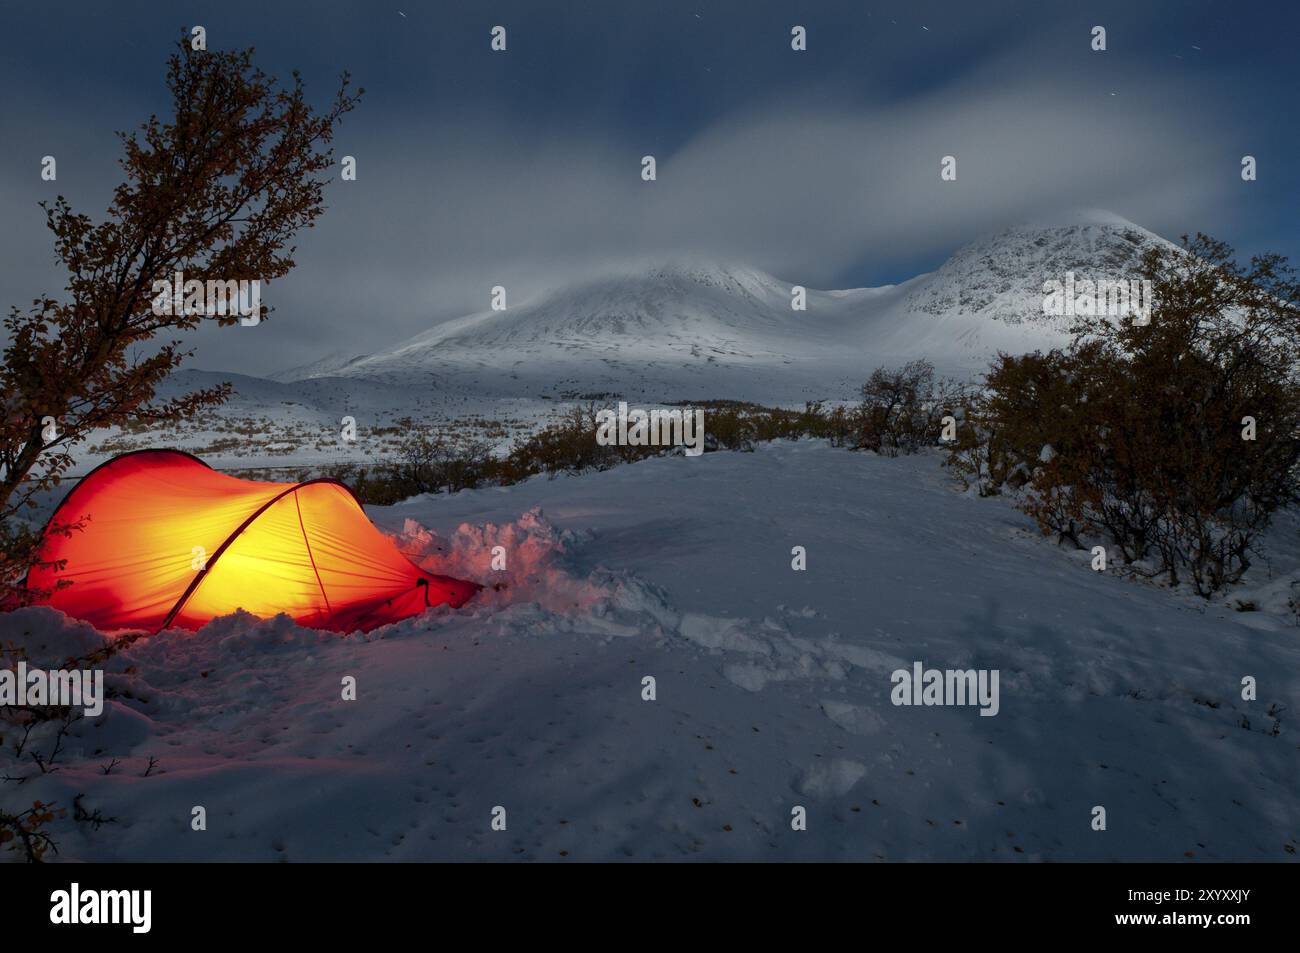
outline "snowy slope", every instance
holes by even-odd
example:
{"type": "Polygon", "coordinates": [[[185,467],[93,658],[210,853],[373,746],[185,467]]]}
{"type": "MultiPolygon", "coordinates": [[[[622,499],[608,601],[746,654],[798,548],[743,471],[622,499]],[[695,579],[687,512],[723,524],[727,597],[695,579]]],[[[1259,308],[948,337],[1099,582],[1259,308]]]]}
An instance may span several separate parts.
{"type": "Polygon", "coordinates": [[[638,398],[680,399],[716,396],[800,400],[826,388],[808,375],[813,366],[856,375],[860,354],[846,354],[844,341],[858,336],[860,320],[847,306],[871,296],[870,291],[841,295],[811,291],[808,312],[792,312],[790,284],[748,267],[711,263],[671,263],[610,274],[544,294],[500,312],[489,311],[448,322],[386,352],[352,361],[332,375],[351,379],[366,379],[442,392],[517,397],[572,397],[585,393],[615,393],[638,398]]]}
{"type": "Polygon", "coordinates": [[[998,349],[1018,352],[1058,346],[1068,339],[1067,321],[1043,316],[1043,282],[1073,272],[1082,279],[1130,277],[1144,248],[1167,242],[1128,221],[1105,212],[1081,212],[1056,225],[1031,224],[1010,228],[962,247],[938,270],[896,286],[842,291],[809,290],[807,311],[792,310],[791,291],[798,277],[777,278],[743,265],[701,262],[660,264],[626,269],[538,295],[502,311],[474,314],[435,327],[394,348],[367,357],[334,360],[281,375],[283,380],[328,377],[374,380],[416,389],[522,397],[603,391],[650,400],[722,397],[774,402],[849,398],[874,366],[926,356],[944,372],[965,378],[981,372],[998,349]]]}
{"type": "MultiPolygon", "coordinates": [[[[1005,501],[958,494],[933,455],[889,460],[804,442],[694,458],[660,458],[606,472],[409,501],[371,514],[430,566],[505,585],[460,612],[436,611],[361,638],[302,631],[285,620],[220,619],[197,634],[174,631],[140,642],[108,664],[118,696],[101,719],[75,724],[56,773],[41,776],[3,747],[0,774],[35,773],[23,786],[0,785],[0,805],[74,798],[118,821],[97,830],[70,820],[55,823],[62,859],[487,859],[532,860],[678,859],[1295,860],[1300,821],[1292,714],[1300,684],[1300,630],[1281,613],[1243,613],[1090,570],[1087,558],[1047,543],[1005,501]],[[1000,713],[989,718],[968,707],[894,707],[889,673],[913,665],[1000,670],[1000,713]],[[488,570],[493,545],[507,547],[509,572],[488,570]],[[1259,678],[1259,701],[1241,700],[1242,676],[1259,678]],[[208,831],[189,830],[192,806],[207,808],[208,831]],[[343,676],[357,678],[358,700],[340,701],[343,676]],[[807,547],[807,571],[790,569],[794,545],[807,547]],[[1107,808],[1108,830],[1090,829],[1093,806],[1107,808]],[[793,807],[808,809],[807,831],[790,829],[793,807]],[[643,677],[657,679],[657,701],[641,700],[643,677]],[[490,830],[494,807],[507,809],[507,830],[490,830]]],[[[45,608],[0,616],[0,637],[54,662],[98,645],[100,635],[45,608]]],[[[1296,567],[1295,524],[1287,524],[1264,566],[1296,567]]]]}
{"type": "Polygon", "coordinates": [[[352,362],[362,359],[365,355],[352,355],[341,352],[333,352],[323,357],[305,364],[270,374],[268,379],[279,382],[289,382],[310,379],[327,378],[336,374],[352,362]]]}
{"type": "Polygon", "coordinates": [[[895,307],[887,330],[877,344],[889,353],[931,355],[937,364],[959,367],[973,363],[981,369],[997,350],[1019,353],[1058,346],[1069,337],[1071,318],[1047,316],[1043,311],[1043,283],[1048,280],[1064,281],[1067,271],[1092,280],[1136,277],[1141,255],[1151,247],[1175,248],[1172,243],[1118,216],[1102,211],[1083,211],[1061,224],[1029,224],[1013,227],[963,246],[938,270],[917,280],[895,307]]]}
{"type": "Polygon", "coordinates": [[[170,425],[124,431],[118,428],[101,431],[77,450],[77,467],[72,475],[79,476],[104,460],[129,450],[166,447],[192,452],[217,469],[317,468],[341,463],[370,464],[391,457],[413,420],[452,436],[480,437],[507,447],[514,436],[533,430],[555,412],[555,407],[527,401],[473,399],[465,395],[432,394],[368,379],[314,378],[289,383],[231,373],[182,369],[167,379],[157,391],[161,400],[226,383],[232,386],[232,398],[216,409],[170,425]],[[343,424],[348,417],[356,424],[355,440],[342,440],[343,424]],[[491,416],[492,427],[475,426],[484,416],[491,416]]]}

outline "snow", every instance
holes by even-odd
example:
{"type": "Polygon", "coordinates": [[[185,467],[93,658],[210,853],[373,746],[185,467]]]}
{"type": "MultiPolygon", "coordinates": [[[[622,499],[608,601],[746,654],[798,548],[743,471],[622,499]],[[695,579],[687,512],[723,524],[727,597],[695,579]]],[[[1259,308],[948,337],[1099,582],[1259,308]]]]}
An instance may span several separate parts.
{"type": "Polygon", "coordinates": [[[944,375],[967,381],[982,374],[998,351],[1016,354],[1062,346],[1069,340],[1069,318],[1043,314],[1043,283],[1074,272],[1080,280],[1131,277],[1145,248],[1170,246],[1164,239],[1112,213],[1084,209],[1049,222],[1013,226],[968,243],[936,271],[880,288],[821,290],[807,286],[807,311],[792,310],[792,287],[809,283],[796,275],[774,276],[740,262],[634,262],[509,303],[507,311],[488,311],[441,323],[408,340],[366,356],[337,353],[265,380],[245,375],[189,370],[173,376],[162,389],[169,396],[229,380],[237,395],[228,405],[178,427],[132,434],[114,433],[78,452],[78,473],[124,450],[158,446],[183,448],[222,468],[373,463],[391,455],[408,418],[446,433],[466,433],[465,422],[493,421],[500,448],[581,400],[628,400],[642,406],[722,398],[801,408],[805,401],[853,401],[870,370],[925,357],[944,375]],[[356,419],[357,441],[338,439],[344,416],[356,419]]]}
{"type": "MultiPolygon", "coordinates": [[[[74,722],[51,773],[41,774],[29,752],[50,752],[57,724],[43,724],[16,758],[16,736],[0,723],[0,778],[0,806],[14,809],[39,798],[117,818],[98,829],[66,818],[53,831],[63,860],[768,859],[1280,860],[1294,857],[1300,818],[1289,710],[1300,686],[1300,526],[1283,517],[1244,584],[1214,603],[1092,568],[1090,554],[1056,547],[1006,501],[960,491],[934,455],[889,460],[806,441],[762,445],[754,452],[658,458],[600,473],[418,498],[369,513],[406,554],[429,569],[487,584],[463,610],[441,608],[366,635],[324,633],[237,613],[194,633],[171,631],[136,641],[104,664],[113,696],[101,717],[74,722]],[[998,714],[986,718],[976,706],[893,705],[891,673],[923,669],[998,670],[998,714]],[[193,807],[206,808],[207,831],[191,830],[193,807]],[[792,569],[793,547],[807,549],[807,571],[792,569]],[[1106,807],[1107,831],[1091,829],[1096,805],[1106,807]],[[791,829],[793,808],[807,809],[807,830],[791,829]],[[1258,680],[1258,700],[1242,700],[1245,677],[1258,680]],[[491,829],[495,807],[507,809],[506,831],[491,829]],[[342,699],[344,678],[356,679],[356,701],[342,699]]],[[[289,480],[298,468],[383,460],[413,419],[448,435],[487,434],[501,446],[577,401],[603,396],[642,404],[726,397],[775,404],[852,399],[870,369],[926,356],[945,375],[973,377],[997,350],[1017,353],[1064,344],[1068,329],[1042,311],[1042,282],[1066,274],[1120,278],[1161,238],[1109,212],[1008,228],[962,247],[938,270],[889,287],[808,292],[808,311],[790,310],[790,287],[807,283],[732,262],[641,262],[444,325],[372,355],[336,354],[265,379],[189,369],[167,381],[165,395],[232,380],[237,394],[227,407],[163,432],[111,433],[79,453],[77,473],[112,454],[144,445],[187,448],[217,467],[289,480]],[[356,418],[357,442],[339,439],[344,416],[356,418]]],[[[25,648],[29,664],[52,668],[104,645],[104,633],[41,607],[0,616],[0,643],[25,648]]]]}
{"type": "Polygon", "coordinates": [[[806,312],[791,309],[792,287],[807,284],[794,275],[778,278],[738,262],[676,262],[631,265],[512,304],[507,310],[474,314],[435,327],[384,352],[280,375],[284,380],[334,376],[402,384],[432,380],[450,390],[522,396],[541,394],[555,381],[573,380],[645,399],[673,400],[688,396],[716,396],[784,403],[812,398],[839,399],[852,396],[871,366],[926,356],[944,373],[963,378],[982,372],[999,349],[1018,352],[1061,345],[1069,338],[1069,319],[1043,315],[1043,282],[1073,272],[1082,277],[1117,279],[1134,275],[1144,249],[1170,246],[1164,239],[1112,213],[1085,209],[1050,224],[1016,225],[962,246],[939,270],[885,288],[823,291],[809,288],[806,312]]]}
{"type": "MultiPolygon", "coordinates": [[[[0,773],[34,778],[0,784],[0,805],[81,801],[118,821],[96,830],[68,819],[55,824],[60,860],[790,859],[1287,860],[1300,827],[1295,748],[1286,712],[1300,687],[1300,631],[1277,597],[1296,556],[1289,522],[1250,586],[1267,596],[1252,613],[1090,569],[1089,558],[1045,541],[1007,501],[961,494],[933,455],[889,460],[808,441],[762,445],[756,452],[658,458],[604,472],[412,500],[370,514],[415,560],[489,584],[482,596],[459,612],[442,608],[364,636],[323,633],[236,613],[194,633],[171,631],[139,640],[105,664],[114,696],[99,719],[77,721],[51,775],[15,758],[5,737],[0,773]],[[1000,712],[983,718],[975,707],[894,707],[889,675],[918,661],[929,667],[999,669],[1000,712]],[[1258,701],[1242,701],[1241,679],[1258,678],[1258,701]],[[791,569],[791,547],[807,547],[807,571],[791,569]],[[207,831],[189,829],[193,806],[207,809],[207,831]],[[1108,830],[1091,830],[1093,806],[1106,807],[1108,830]],[[490,570],[493,546],[505,547],[507,570],[490,570]],[[794,807],[807,808],[807,831],[791,830],[794,807]],[[357,700],[341,700],[343,677],[356,678],[357,700]],[[496,806],[507,809],[507,830],[490,827],[496,806]],[[655,678],[655,701],[642,700],[646,676],[655,678]]],[[[40,607],[0,616],[0,641],[26,647],[31,664],[57,665],[102,643],[100,632],[40,607]]],[[[48,725],[31,740],[39,751],[50,744],[48,725]]]]}

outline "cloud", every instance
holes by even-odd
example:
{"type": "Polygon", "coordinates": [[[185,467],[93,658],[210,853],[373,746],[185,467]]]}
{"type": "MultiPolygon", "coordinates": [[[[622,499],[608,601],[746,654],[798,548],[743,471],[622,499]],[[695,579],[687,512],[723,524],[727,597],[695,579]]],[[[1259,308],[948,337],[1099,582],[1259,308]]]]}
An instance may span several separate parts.
{"type": "MultiPolygon", "coordinates": [[[[1237,169],[1204,134],[1204,114],[1231,115],[1212,107],[1215,91],[1134,67],[1094,76],[1054,68],[1049,50],[1026,41],[934,82],[868,101],[845,94],[844,73],[775,92],[767,90],[662,152],[634,123],[602,129],[590,121],[494,119],[483,110],[360,112],[346,122],[335,152],[358,157],[358,181],[330,185],[326,215],[299,243],[296,271],[263,291],[276,313],[265,327],[201,331],[197,365],[257,374],[311,360],[330,350],[357,353],[379,349],[448,318],[486,308],[491,286],[505,284],[514,303],[541,289],[633,259],[697,256],[743,261],[813,287],[862,283],[863,277],[901,276],[981,233],[1021,219],[1049,219],[1068,207],[1104,207],[1166,235],[1206,226],[1221,217],[1237,169]],[[656,154],[658,181],[641,181],[641,156],[656,154]],[[940,181],[940,159],[956,156],[957,182],[940,181]]],[[[36,266],[37,248],[47,261],[48,238],[30,211],[32,186],[0,192],[0,210],[25,210],[1,241],[0,275],[13,303],[50,289],[48,268],[36,266]]],[[[111,151],[76,186],[88,212],[102,209],[117,175],[111,151]]],[[[84,119],[65,107],[62,129],[84,119]]]]}
{"type": "Polygon", "coordinates": [[[538,290],[628,259],[692,256],[740,260],[815,287],[841,281],[864,263],[877,274],[944,252],[979,234],[1022,219],[1045,220],[1076,207],[1104,207],[1165,234],[1201,226],[1219,214],[1235,175],[1189,118],[1160,107],[1161,90],[1149,83],[1140,96],[1087,98],[1040,83],[979,88],[956,96],[949,90],[878,108],[754,109],[709,127],[673,153],[658,155],[658,181],[642,182],[637,144],[550,129],[518,130],[486,123],[459,126],[454,136],[387,147],[371,142],[361,160],[361,182],[335,187],[327,219],[299,257],[302,264],[280,304],[286,322],[304,311],[319,316],[357,351],[373,349],[446,317],[485,309],[492,285],[505,284],[515,302],[538,290]],[[957,157],[957,182],[940,181],[940,159],[957,157]]]}

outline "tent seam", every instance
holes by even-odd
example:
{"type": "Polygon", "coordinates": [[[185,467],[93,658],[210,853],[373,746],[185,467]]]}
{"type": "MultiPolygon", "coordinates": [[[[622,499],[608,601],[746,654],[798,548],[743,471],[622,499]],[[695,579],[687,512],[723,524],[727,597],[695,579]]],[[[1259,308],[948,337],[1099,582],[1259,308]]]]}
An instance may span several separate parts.
{"type": "Polygon", "coordinates": [[[203,569],[193,579],[164,619],[157,632],[167,628],[214,567],[218,559],[233,542],[239,536],[273,505],[291,493],[296,493],[299,489],[316,484],[327,484],[342,487],[356,501],[355,494],[343,482],[330,478],[317,478],[312,480],[304,481],[288,488],[260,506],[238,527],[229,535],[206,562],[203,569]]]}
{"type": "Polygon", "coordinates": [[[314,555],[303,522],[297,490],[293,493],[300,527],[307,552],[323,598],[328,616],[332,617],[333,612],[317,566],[314,560],[314,555]]]}

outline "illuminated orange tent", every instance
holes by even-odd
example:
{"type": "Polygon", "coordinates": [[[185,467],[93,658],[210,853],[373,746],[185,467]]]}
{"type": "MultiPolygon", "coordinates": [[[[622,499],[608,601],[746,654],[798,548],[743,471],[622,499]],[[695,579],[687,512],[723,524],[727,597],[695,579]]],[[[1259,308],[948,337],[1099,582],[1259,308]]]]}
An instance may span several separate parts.
{"type": "Polygon", "coordinates": [[[414,565],[371,523],[351,491],[337,480],[321,479],[298,483],[262,483],[217,473],[196,457],[173,450],[146,450],[122,455],[99,466],[79,482],[55,511],[50,526],[85,518],[84,527],[68,536],[49,534],[42,547],[42,561],[67,560],[62,570],[34,567],[27,578],[30,589],[49,590],[61,579],[72,583],[41,600],[101,629],[140,628],[156,631],[173,626],[195,630],[213,618],[241,608],[261,618],[285,612],[302,626],[343,631],[372,629],[445,603],[458,608],[482,588],[476,584],[428,573],[414,565]]]}

